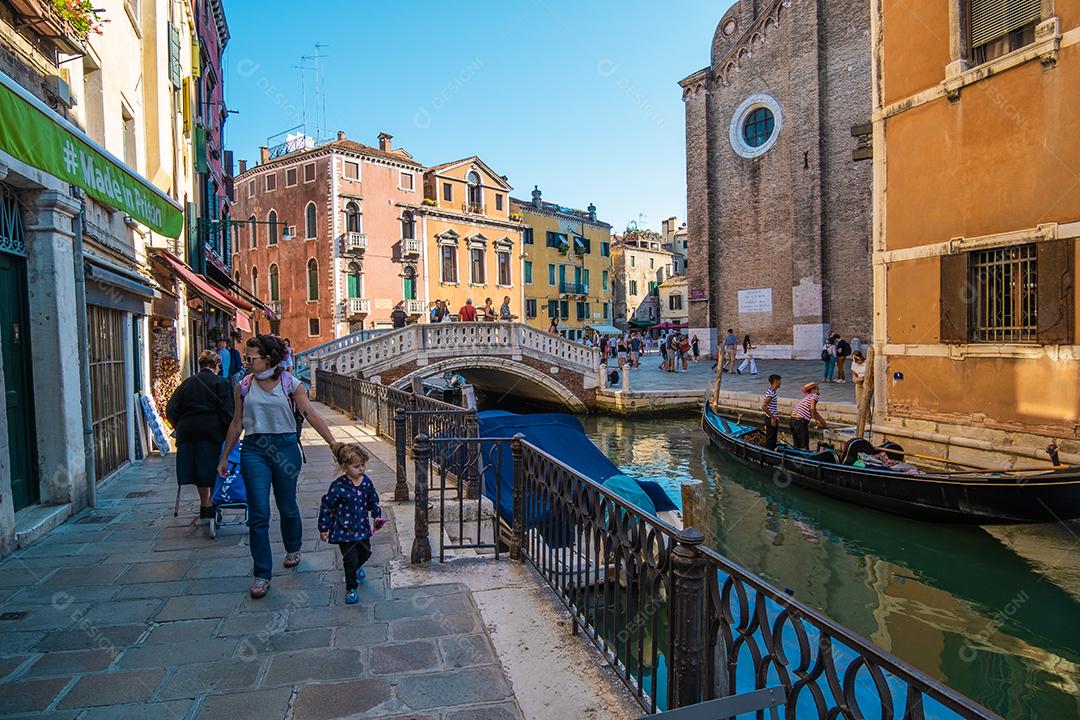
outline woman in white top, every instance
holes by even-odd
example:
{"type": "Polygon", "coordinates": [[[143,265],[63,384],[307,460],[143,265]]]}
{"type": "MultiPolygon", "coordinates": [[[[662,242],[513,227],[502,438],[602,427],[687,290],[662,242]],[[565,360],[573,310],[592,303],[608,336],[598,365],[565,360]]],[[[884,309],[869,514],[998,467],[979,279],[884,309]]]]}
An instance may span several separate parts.
{"type": "Polygon", "coordinates": [[[745,335],[742,345],[744,355],[744,359],[736,371],[740,375],[744,369],[749,368],[752,375],[756,375],[758,372],[756,361],[753,355],[754,346],[752,344],[750,335],[745,335]]]}
{"type": "Polygon", "coordinates": [[[863,392],[866,372],[866,361],[861,351],[855,351],[852,356],[852,361],[850,369],[855,389],[856,407],[860,405],[863,392]]]}
{"type": "Polygon", "coordinates": [[[257,335],[247,340],[245,361],[250,372],[235,389],[235,409],[218,465],[218,474],[224,476],[228,470],[228,456],[244,431],[240,466],[247,493],[249,540],[255,578],[249,592],[254,599],[264,597],[269,589],[273,562],[269,535],[270,505],[269,496],[272,488],[280,517],[281,534],[286,552],[284,567],[295,567],[300,561],[302,541],[302,521],[296,498],[297,482],[302,460],[297,434],[296,413],[302,413],[334,452],[338,446],[326,422],[314,409],[303,386],[280,366],[285,354],[285,345],[275,336],[257,335]]]}

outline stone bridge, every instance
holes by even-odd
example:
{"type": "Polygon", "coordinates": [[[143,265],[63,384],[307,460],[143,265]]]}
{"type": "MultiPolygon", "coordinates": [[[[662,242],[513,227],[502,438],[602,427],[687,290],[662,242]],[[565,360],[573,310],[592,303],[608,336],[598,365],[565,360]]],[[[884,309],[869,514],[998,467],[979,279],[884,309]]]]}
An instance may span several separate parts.
{"type": "Polygon", "coordinates": [[[577,412],[585,412],[595,407],[599,376],[600,354],[598,350],[519,323],[474,322],[413,325],[357,341],[342,342],[302,357],[302,361],[326,370],[351,375],[398,388],[410,387],[414,379],[441,376],[446,370],[460,374],[478,390],[490,397],[505,394],[563,406],[577,412]]]}

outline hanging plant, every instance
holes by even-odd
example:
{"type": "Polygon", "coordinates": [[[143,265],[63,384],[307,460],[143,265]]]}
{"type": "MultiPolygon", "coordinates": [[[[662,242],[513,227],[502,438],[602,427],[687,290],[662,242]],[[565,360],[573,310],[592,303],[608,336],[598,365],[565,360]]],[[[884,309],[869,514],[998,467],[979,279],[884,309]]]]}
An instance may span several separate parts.
{"type": "Polygon", "coordinates": [[[100,35],[104,24],[99,18],[91,0],[51,0],[52,6],[63,19],[69,23],[74,34],[83,39],[92,33],[100,35]]]}

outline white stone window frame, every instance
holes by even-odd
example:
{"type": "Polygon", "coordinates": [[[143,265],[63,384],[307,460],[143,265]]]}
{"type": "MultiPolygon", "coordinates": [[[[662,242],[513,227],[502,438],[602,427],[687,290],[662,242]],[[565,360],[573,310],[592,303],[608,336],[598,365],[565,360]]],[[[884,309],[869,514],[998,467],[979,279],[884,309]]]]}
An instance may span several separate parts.
{"type": "Polygon", "coordinates": [[[436,243],[438,250],[439,273],[440,285],[459,286],[461,277],[460,266],[459,237],[453,230],[436,236],[436,243]],[[451,281],[445,279],[442,270],[442,251],[443,247],[452,247],[455,251],[454,256],[455,280],[451,281]]]}
{"type": "Polygon", "coordinates": [[[399,172],[399,190],[406,192],[415,192],[415,185],[416,181],[415,174],[409,171],[401,170],[399,172]],[[411,186],[406,186],[404,181],[407,176],[411,182],[411,186]]]}
{"type": "Polygon", "coordinates": [[[737,108],[733,114],[729,130],[729,141],[736,154],[747,159],[752,159],[762,156],[774,147],[780,135],[783,125],[783,116],[779,102],[770,95],[763,93],[756,93],[746,98],[737,108]],[[743,129],[747,120],[752,113],[759,108],[765,108],[772,113],[774,120],[774,125],[772,134],[766,142],[757,147],[752,147],[745,141],[743,129]]]}

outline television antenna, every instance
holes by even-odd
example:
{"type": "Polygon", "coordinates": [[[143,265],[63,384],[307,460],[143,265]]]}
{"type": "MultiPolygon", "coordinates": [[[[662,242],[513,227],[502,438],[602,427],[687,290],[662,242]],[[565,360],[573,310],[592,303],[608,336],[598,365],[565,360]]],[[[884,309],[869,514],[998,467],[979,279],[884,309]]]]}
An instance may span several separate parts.
{"type": "Polygon", "coordinates": [[[327,121],[323,67],[321,61],[329,57],[321,51],[329,45],[316,42],[314,55],[302,55],[300,65],[293,67],[300,71],[300,77],[303,109],[302,114],[302,123],[306,133],[307,122],[308,100],[306,76],[308,70],[314,70],[314,132],[316,145],[326,134],[327,121]]]}

